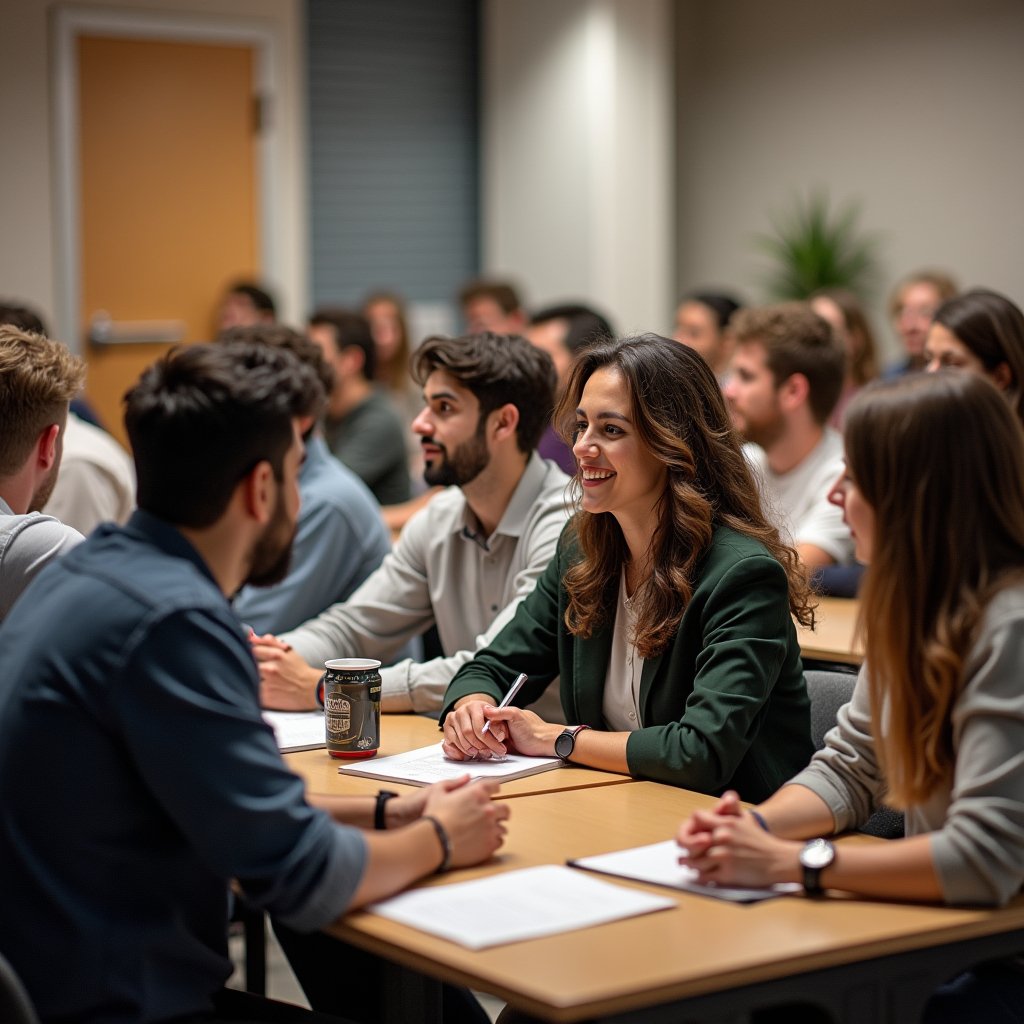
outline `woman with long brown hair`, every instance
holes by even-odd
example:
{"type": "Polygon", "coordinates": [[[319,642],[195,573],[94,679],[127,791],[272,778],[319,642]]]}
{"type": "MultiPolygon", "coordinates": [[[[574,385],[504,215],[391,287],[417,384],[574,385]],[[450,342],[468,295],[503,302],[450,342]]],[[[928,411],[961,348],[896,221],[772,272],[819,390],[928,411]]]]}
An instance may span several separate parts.
{"type": "Polygon", "coordinates": [[[555,558],[505,630],[456,675],[448,691],[444,716],[445,750],[455,759],[503,755],[509,748],[528,755],[559,755],[574,763],[650,778],[710,793],[740,782],[767,797],[811,751],[808,704],[792,616],[811,621],[806,581],[795,555],[768,523],[713,372],[692,349],[650,334],[587,348],[573,368],[555,418],[564,436],[572,441],[579,468],[574,483],[579,510],[563,533],[555,558]],[[567,727],[545,721],[525,708],[557,674],[567,727]],[[513,707],[494,708],[520,671],[529,678],[513,707]]]}
{"type": "MultiPolygon", "coordinates": [[[[1024,434],[1014,413],[989,382],[975,375],[945,373],[908,377],[871,386],[850,407],[846,432],[847,471],[833,491],[856,538],[858,558],[868,564],[860,604],[867,659],[852,698],[808,768],[748,816],[741,812],[736,793],[726,794],[712,812],[695,814],[680,827],[679,841],[704,880],[753,885],[802,880],[809,891],[832,888],[870,896],[954,904],[1003,904],[1019,892],[1024,882],[1024,511],[1024,434]],[[824,837],[862,824],[881,801],[905,811],[907,838],[873,845],[833,847],[824,837]]],[[[936,995],[925,1020],[1024,1020],[1024,975],[989,964],[982,973],[936,995]],[[992,983],[1013,990],[1016,1016],[1002,1016],[988,999],[976,1003],[981,1016],[963,1015],[992,983]]]]}

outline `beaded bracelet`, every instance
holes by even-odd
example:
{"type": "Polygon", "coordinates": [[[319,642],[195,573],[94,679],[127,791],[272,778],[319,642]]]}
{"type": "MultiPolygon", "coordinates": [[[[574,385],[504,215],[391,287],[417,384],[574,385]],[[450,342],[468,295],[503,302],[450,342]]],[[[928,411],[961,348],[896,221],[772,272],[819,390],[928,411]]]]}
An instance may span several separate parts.
{"type": "Polygon", "coordinates": [[[440,873],[447,869],[449,865],[452,851],[449,837],[444,827],[438,819],[431,815],[423,815],[422,819],[430,822],[434,829],[443,851],[443,859],[435,873],[440,873]]]}

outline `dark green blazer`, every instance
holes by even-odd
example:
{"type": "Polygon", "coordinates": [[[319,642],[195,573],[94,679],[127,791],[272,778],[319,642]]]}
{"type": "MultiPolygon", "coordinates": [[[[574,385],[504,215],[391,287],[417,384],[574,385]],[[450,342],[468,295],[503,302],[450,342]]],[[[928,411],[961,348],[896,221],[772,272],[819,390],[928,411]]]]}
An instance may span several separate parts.
{"type": "MultiPolygon", "coordinates": [[[[784,569],[761,544],[721,525],[698,568],[696,586],[674,639],[661,655],[645,660],[639,693],[642,727],[628,736],[626,756],[630,774],[712,794],[734,787],[745,800],[762,801],[807,764],[813,752],[808,701],[784,569]]],[[[484,692],[498,701],[520,671],[530,676],[514,703],[524,707],[537,699],[554,676],[560,675],[560,694],[567,722],[605,730],[601,704],[612,641],[612,622],[588,639],[572,637],[564,623],[567,595],[560,581],[578,554],[567,532],[563,532],[554,558],[511,620],[488,647],[457,671],[447,691],[442,719],[461,696],[484,692]]],[[[617,581],[607,597],[614,608],[617,581]]]]}

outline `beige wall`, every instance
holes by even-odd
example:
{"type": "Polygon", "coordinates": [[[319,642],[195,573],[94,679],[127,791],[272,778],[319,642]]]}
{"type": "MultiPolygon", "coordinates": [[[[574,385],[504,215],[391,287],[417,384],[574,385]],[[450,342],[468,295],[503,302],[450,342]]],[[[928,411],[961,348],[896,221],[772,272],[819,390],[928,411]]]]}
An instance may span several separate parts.
{"type": "Polygon", "coordinates": [[[482,252],[485,272],[510,276],[523,284],[526,300],[534,306],[572,299],[590,301],[606,312],[621,331],[650,328],[671,299],[674,207],[672,121],[672,6],[669,0],[488,0],[484,7],[482,129],[482,252]]]}
{"type": "MultiPolygon", "coordinates": [[[[798,190],[824,184],[837,200],[859,199],[864,227],[882,234],[883,294],[896,277],[926,264],[949,268],[964,286],[986,284],[1024,303],[1024,60],[1024,4],[1017,0],[771,0],[678,0],[678,288],[733,284],[751,300],[759,300],[759,259],[750,242],[751,234],[768,229],[770,213],[783,210],[798,190]]],[[[879,333],[889,342],[889,327],[879,318],[879,333]]]]}
{"type": "Polygon", "coordinates": [[[4,153],[0,166],[0,223],[5,227],[0,252],[0,295],[30,301],[55,322],[60,305],[55,215],[55,169],[53,165],[52,86],[50,18],[57,7],[129,8],[146,12],[199,13],[197,17],[258,19],[271,27],[282,43],[274,76],[276,91],[275,117],[283,134],[284,159],[275,200],[280,206],[283,228],[279,242],[285,273],[277,284],[286,317],[298,316],[306,305],[306,243],[303,25],[301,0],[116,0],[101,4],[56,3],[52,0],[21,0],[0,4],[0,132],[4,153]]]}

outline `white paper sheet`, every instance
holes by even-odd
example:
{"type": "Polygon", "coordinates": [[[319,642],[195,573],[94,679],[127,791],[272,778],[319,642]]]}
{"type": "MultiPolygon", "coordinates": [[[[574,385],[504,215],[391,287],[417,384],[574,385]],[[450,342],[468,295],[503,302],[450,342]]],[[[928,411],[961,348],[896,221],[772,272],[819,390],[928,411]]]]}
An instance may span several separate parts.
{"type": "Polygon", "coordinates": [[[561,866],[544,865],[462,883],[414,890],[369,906],[372,912],[475,950],[545,936],[675,907],[675,900],[604,882],[561,866]]]}
{"type": "Polygon", "coordinates": [[[781,883],[770,888],[748,888],[704,885],[697,882],[697,871],[679,863],[680,848],[673,839],[654,844],[570,861],[571,866],[639,881],[662,885],[734,902],[755,902],[803,890],[799,883],[781,883]]]}
{"type": "Polygon", "coordinates": [[[323,711],[295,712],[263,711],[263,719],[273,728],[280,751],[285,752],[321,748],[326,746],[326,735],[323,711]]]}
{"type": "Polygon", "coordinates": [[[467,773],[473,778],[486,778],[509,781],[561,766],[563,762],[558,758],[544,758],[510,755],[501,760],[453,761],[444,756],[442,745],[438,743],[396,755],[340,767],[338,772],[364,776],[389,781],[419,785],[427,785],[440,781],[459,777],[467,773]]]}

